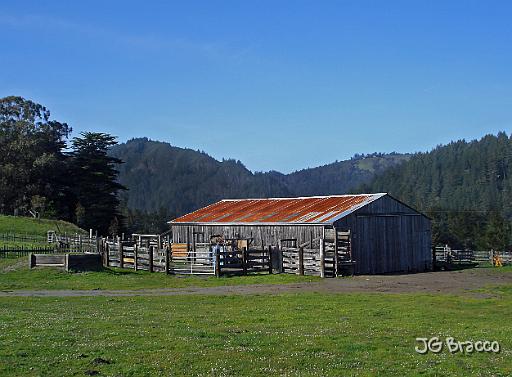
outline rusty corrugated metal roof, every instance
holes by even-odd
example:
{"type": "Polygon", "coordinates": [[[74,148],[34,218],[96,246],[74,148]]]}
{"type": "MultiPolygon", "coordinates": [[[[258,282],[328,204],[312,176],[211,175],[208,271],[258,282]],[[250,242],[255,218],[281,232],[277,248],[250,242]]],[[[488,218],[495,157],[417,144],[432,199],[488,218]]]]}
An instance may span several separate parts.
{"type": "Polygon", "coordinates": [[[330,224],[375,200],[387,194],[381,193],[377,194],[343,195],[288,198],[251,199],[226,199],[175,219],[170,223],[185,224],[189,223],[200,224],[268,224],[330,224]]]}

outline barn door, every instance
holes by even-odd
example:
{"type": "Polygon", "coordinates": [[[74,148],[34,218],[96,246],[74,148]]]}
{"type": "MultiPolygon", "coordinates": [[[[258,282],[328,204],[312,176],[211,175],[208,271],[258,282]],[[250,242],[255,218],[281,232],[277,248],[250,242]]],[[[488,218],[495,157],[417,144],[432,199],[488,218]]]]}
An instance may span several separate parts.
{"type": "Polygon", "coordinates": [[[400,255],[400,215],[375,215],[373,216],[357,216],[357,271],[360,273],[368,273],[373,274],[393,272],[402,270],[401,266],[403,259],[400,255]]]}

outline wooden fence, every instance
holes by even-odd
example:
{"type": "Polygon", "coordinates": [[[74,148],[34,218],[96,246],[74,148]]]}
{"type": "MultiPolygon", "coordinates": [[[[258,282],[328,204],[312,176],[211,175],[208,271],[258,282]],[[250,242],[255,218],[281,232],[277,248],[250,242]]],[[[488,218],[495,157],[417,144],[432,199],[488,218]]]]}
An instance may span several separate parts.
{"type": "Polygon", "coordinates": [[[324,277],[332,277],[349,275],[353,275],[355,262],[352,258],[350,246],[350,233],[337,231],[332,241],[328,241],[324,239],[320,239],[315,242],[311,242],[309,248],[303,246],[295,247],[290,247],[284,246],[285,242],[281,242],[280,248],[282,259],[282,272],[301,275],[310,275],[324,277]]]}
{"type": "Polygon", "coordinates": [[[194,242],[190,244],[169,242],[168,238],[151,235],[134,235],[131,240],[126,241],[119,238],[101,238],[76,236],[68,237],[53,236],[52,241],[57,241],[49,246],[33,247],[21,246],[0,248],[0,257],[25,256],[31,254],[49,254],[94,253],[101,255],[103,265],[107,266],[180,275],[219,275],[280,272],[302,275],[314,275],[324,277],[331,277],[351,274],[350,268],[355,263],[351,258],[349,233],[338,232],[332,241],[319,238],[313,239],[305,245],[297,245],[296,240],[283,240],[276,246],[265,247],[252,245],[252,240],[247,239],[241,240],[235,239],[223,240],[218,244],[194,242]]]}
{"type": "Polygon", "coordinates": [[[78,234],[72,235],[57,235],[53,232],[49,232],[53,236],[44,237],[46,236],[16,233],[0,233],[0,242],[7,243],[0,246],[0,258],[27,256],[31,253],[45,254],[60,253],[100,253],[101,238],[84,236],[78,234]],[[10,245],[9,242],[28,243],[32,243],[35,245],[10,245]]]}
{"type": "Polygon", "coordinates": [[[0,250],[0,258],[12,258],[26,256],[30,255],[31,253],[46,254],[50,254],[61,253],[63,252],[58,250],[53,246],[43,246],[39,247],[23,246],[4,246],[0,250]]]}
{"type": "Polygon", "coordinates": [[[9,242],[11,241],[14,242],[39,243],[45,243],[47,240],[46,236],[34,235],[15,233],[13,232],[11,233],[0,233],[0,241],[9,242]]]}
{"type": "Polygon", "coordinates": [[[137,244],[122,242],[105,242],[102,252],[105,266],[128,268],[136,270],[146,270],[152,272],[164,272],[168,269],[169,261],[168,257],[169,253],[167,248],[163,249],[159,249],[153,246],[145,247],[138,246],[137,244]]]}
{"type": "Polygon", "coordinates": [[[452,249],[448,246],[436,246],[433,251],[433,255],[434,261],[437,267],[445,267],[451,265],[467,265],[485,263],[492,263],[495,255],[498,255],[501,259],[503,263],[512,263],[512,252],[508,251],[497,251],[491,250],[487,251],[481,250],[476,251],[474,250],[462,250],[452,249]]]}
{"type": "Polygon", "coordinates": [[[19,246],[4,245],[0,247],[0,258],[12,258],[16,257],[27,256],[32,253],[44,254],[69,253],[99,253],[99,249],[96,244],[85,244],[76,244],[66,245],[30,246],[27,245],[19,246]]]}
{"type": "Polygon", "coordinates": [[[155,272],[165,272],[169,274],[184,275],[216,275],[258,273],[265,272],[272,273],[271,249],[245,248],[239,249],[226,245],[212,245],[208,243],[196,243],[192,249],[188,248],[186,244],[163,244],[161,248],[157,246],[141,246],[137,243],[116,241],[116,242],[103,242],[102,250],[104,265],[108,266],[155,272]]]}
{"type": "Polygon", "coordinates": [[[255,247],[249,248],[243,247],[240,249],[235,248],[235,249],[224,248],[221,246],[212,246],[212,252],[215,251],[215,260],[220,261],[216,264],[215,271],[217,275],[224,274],[242,274],[267,272],[271,274],[273,272],[271,258],[272,249],[270,248],[255,247]]]}

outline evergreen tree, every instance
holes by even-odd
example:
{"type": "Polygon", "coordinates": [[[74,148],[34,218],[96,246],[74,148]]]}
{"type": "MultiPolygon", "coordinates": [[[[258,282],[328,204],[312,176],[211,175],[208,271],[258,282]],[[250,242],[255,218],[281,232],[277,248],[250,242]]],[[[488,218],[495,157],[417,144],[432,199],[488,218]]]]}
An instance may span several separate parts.
{"type": "Polygon", "coordinates": [[[73,150],[71,154],[73,161],[73,180],[75,184],[74,191],[76,199],[75,212],[80,225],[86,229],[92,228],[97,230],[101,234],[108,234],[113,231],[119,233],[119,221],[122,217],[119,212],[119,201],[117,193],[126,188],[117,182],[118,172],[115,167],[122,161],[107,154],[109,148],[116,144],[115,137],[104,133],[84,132],[80,137],[74,138],[72,142],[73,150]]]}

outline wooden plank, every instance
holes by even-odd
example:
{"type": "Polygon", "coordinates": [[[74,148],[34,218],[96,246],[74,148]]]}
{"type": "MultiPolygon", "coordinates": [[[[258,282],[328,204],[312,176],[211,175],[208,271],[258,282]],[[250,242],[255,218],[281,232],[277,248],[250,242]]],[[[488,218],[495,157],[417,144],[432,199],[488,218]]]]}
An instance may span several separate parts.
{"type": "Polygon", "coordinates": [[[221,275],[220,254],[220,250],[217,248],[216,247],[215,254],[215,275],[218,277],[222,276],[221,275]]]}
{"type": "Polygon", "coordinates": [[[325,253],[324,249],[325,239],[321,239],[320,244],[320,275],[322,278],[325,277],[325,253]]]}
{"type": "Polygon", "coordinates": [[[303,251],[305,250],[301,247],[300,249],[299,247],[298,258],[298,275],[304,275],[304,256],[303,251]]]}
{"type": "Polygon", "coordinates": [[[154,272],[153,265],[153,248],[151,245],[148,250],[148,254],[149,256],[148,260],[149,264],[149,272],[154,272]]]}
{"type": "Polygon", "coordinates": [[[118,242],[119,260],[119,266],[120,268],[124,268],[124,263],[123,250],[123,246],[121,242],[119,237],[117,238],[118,242]]]}
{"type": "Polygon", "coordinates": [[[169,274],[170,258],[170,251],[169,246],[166,246],[165,249],[165,273],[168,274],[169,274]]]}
{"type": "Polygon", "coordinates": [[[134,253],[134,270],[137,271],[138,269],[138,247],[136,243],[135,243],[133,247],[134,253]]]}

